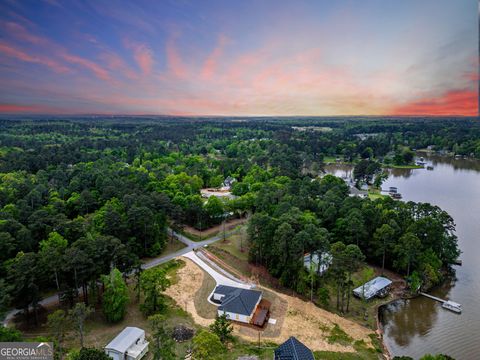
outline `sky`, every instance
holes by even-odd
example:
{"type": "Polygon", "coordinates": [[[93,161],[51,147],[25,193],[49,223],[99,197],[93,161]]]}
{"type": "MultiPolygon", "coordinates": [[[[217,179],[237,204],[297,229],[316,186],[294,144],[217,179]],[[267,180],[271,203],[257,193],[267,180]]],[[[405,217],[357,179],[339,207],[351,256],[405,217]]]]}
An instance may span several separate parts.
{"type": "Polygon", "coordinates": [[[229,0],[216,1],[198,0],[113,1],[2,0],[0,4],[0,113],[212,115],[238,116],[339,115],[477,115],[478,105],[479,14],[477,0],[316,0],[309,1],[229,0]]]}

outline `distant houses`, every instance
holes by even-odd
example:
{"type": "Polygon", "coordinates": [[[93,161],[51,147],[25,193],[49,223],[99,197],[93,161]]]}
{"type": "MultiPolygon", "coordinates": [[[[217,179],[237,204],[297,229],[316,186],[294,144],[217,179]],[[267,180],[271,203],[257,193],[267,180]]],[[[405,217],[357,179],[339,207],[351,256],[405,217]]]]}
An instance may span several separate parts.
{"type": "Polygon", "coordinates": [[[211,300],[215,303],[219,305],[217,310],[219,316],[224,314],[231,320],[247,324],[251,324],[262,327],[268,319],[269,313],[270,303],[262,298],[262,292],[257,290],[246,289],[223,285],[219,285],[214,290],[211,300]]]}
{"type": "Polygon", "coordinates": [[[354,295],[358,297],[363,299],[368,300],[376,296],[381,297],[388,295],[392,281],[384,277],[378,277],[375,278],[360,286],[353,290],[354,295]]]}
{"type": "Polygon", "coordinates": [[[104,349],[106,354],[114,360],[140,360],[148,351],[148,347],[149,343],[145,340],[145,331],[136,327],[127,327],[119,333],[111,342],[106,345],[104,349]]]}
{"type": "Polygon", "coordinates": [[[274,352],[274,360],[316,360],[311,350],[302,343],[299,340],[292,336],[286,341],[277,348],[274,352]]]}

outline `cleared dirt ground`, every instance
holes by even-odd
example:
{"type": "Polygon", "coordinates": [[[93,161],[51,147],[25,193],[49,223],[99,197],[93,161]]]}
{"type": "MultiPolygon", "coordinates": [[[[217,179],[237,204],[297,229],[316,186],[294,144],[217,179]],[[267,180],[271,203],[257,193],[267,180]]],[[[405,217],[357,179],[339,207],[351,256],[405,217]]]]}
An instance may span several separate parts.
{"type": "MultiPolygon", "coordinates": [[[[261,288],[265,291],[265,297],[273,303],[271,318],[278,320],[276,325],[269,324],[261,334],[261,339],[280,343],[286,340],[291,336],[295,336],[313,350],[324,350],[342,352],[351,352],[355,350],[349,345],[345,346],[337,343],[329,344],[327,340],[331,328],[336,324],[351,337],[355,340],[364,340],[366,344],[372,344],[368,335],[372,333],[369,329],[351,321],[317,307],[313,304],[294,297],[276,292],[270,289],[261,288]]],[[[182,258],[187,264],[177,272],[178,282],[166,290],[166,294],[174,299],[178,305],[190,313],[197,324],[204,326],[210,325],[214,320],[200,316],[195,305],[200,299],[194,300],[197,294],[206,283],[211,288],[211,282],[204,282],[204,276],[210,276],[188,259],[182,258]]],[[[258,341],[258,330],[241,325],[234,324],[235,334],[246,340],[253,342],[258,341]]],[[[203,290],[203,293],[209,292],[203,290]]]]}

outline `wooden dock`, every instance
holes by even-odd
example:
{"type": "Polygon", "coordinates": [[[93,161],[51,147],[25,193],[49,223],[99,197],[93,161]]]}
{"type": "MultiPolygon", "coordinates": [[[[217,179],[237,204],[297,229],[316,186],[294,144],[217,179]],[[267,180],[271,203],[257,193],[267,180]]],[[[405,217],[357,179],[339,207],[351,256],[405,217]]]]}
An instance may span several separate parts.
{"type": "Polygon", "coordinates": [[[440,298],[433,296],[432,295],[421,292],[419,292],[419,294],[432,299],[445,304],[446,300],[444,300],[440,298]]]}

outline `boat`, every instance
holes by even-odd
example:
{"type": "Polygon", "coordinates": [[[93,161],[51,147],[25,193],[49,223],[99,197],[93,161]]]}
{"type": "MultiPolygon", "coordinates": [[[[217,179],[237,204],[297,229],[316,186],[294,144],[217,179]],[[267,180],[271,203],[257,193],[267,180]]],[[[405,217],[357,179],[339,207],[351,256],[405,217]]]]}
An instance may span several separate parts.
{"type": "Polygon", "coordinates": [[[461,313],[462,312],[462,308],[461,304],[448,300],[442,304],[442,307],[446,309],[457,313],[461,313]]]}
{"type": "Polygon", "coordinates": [[[427,166],[427,170],[432,170],[435,168],[432,166],[427,166]]]}

